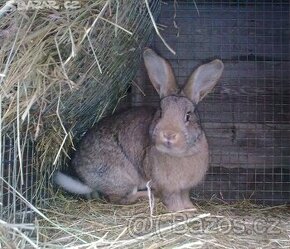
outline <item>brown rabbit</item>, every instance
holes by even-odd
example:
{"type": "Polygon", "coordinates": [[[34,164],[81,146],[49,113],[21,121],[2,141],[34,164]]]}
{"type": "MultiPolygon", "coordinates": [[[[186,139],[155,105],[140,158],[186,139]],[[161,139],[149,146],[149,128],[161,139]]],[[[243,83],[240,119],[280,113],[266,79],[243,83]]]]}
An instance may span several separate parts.
{"type": "Polygon", "coordinates": [[[79,194],[87,194],[95,192],[102,193],[111,202],[123,204],[128,204],[143,196],[147,196],[147,192],[143,191],[146,187],[146,182],[151,180],[153,193],[159,196],[169,211],[178,211],[193,207],[189,194],[191,188],[201,182],[207,171],[209,158],[207,140],[195,113],[197,104],[210,92],[217,82],[221,75],[224,67],[220,60],[214,60],[197,68],[192,74],[184,88],[180,90],[176,83],[173,71],[169,63],[150,49],[146,49],[143,54],[145,64],[150,80],[160,96],[160,108],[156,110],[152,108],[144,107],[132,109],[122,113],[105,118],[85,134],[72,160],[72,164],[81,181],[59,172],[55,176],[55,182],[68,191],[79,194]]]}

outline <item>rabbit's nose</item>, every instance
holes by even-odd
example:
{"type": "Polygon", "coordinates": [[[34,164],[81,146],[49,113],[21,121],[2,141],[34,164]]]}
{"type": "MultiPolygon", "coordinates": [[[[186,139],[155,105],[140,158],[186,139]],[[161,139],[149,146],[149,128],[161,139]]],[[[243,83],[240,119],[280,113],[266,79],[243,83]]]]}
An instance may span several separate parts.
{"type": "Polygon", "coordinates": [[[160,132],[161,138],[164,141],[162,142],[168,143],[172,143],[172,144],[176,142],[178,138],[178,134],[176,132],[172,131],[168,130],[170,131],[162,131],[160,132]]]}

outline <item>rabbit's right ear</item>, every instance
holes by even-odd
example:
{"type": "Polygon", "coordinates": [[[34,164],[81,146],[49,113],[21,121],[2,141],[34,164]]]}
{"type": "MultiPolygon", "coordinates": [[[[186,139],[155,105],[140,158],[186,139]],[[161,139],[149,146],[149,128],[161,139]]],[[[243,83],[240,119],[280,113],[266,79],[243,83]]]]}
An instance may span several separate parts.
{"type": "Polygon", "coordinates": [[[151,49],[147,48],[143,53],[143,56],[146,69],[151,82],[158,93],[160,97],[160,98],[165,97],[178,92],[178,88],[176,83],[174,74],[172,69],[170,65],[166,60],[159,56],[151,49]]]}

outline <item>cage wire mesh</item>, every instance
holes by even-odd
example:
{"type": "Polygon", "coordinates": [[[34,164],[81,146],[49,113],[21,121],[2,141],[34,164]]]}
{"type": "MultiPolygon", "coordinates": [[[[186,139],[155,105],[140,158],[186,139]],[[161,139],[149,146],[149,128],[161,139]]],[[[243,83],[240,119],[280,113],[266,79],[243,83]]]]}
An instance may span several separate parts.
{"type": "MultiPolygon", "coordinates": [[[[256,203],[273,204],[289,203],[290,197],[290,98],[289,77],[290,67],[289,40],[290,6],[289,1],[280,0],[276,1],[222,1],[208,0],[200,1],[182,0],[178,1],[168,1],[163,5],[158,22],[163,28],[162,35],[176,52],[176,56],[169,52],[158,38],[154,39],[154,46],[160,54],[169,59],[174,69],[178,82],[182,85],[195,67],[214,58],[221,58],[225,65],[223,76],[212,93],[207,96],[198,107],[200,116],[209,141],[210,151],[210,169],[204,182],[194,190],[193,197],[198,200],[210,199],[212,198],[229,202],[237,200],[249,199],[256,203]]],[[[139,83],[146,96],[136,90],[136,96],[132,100],[134,105],[158,105],[159,99],[146,76],[142,72],[139,76],[139,83]]]]}
{"type": "MultiPolygon", "coordinates": [[[[1,89],[0,156],[0,218],[10,222],[30,221],[33,216],[34,206],[43,207],[50,196],[51,191],[50,178],[55,168],[63,166],[68,158],[70,148],[73,147],[73,140],[78,140],[85,131],[103,116],[113,111],[116,106],[124,97],[139,64],[143,47],[151,37],[153,27],[145,1],[96,0],[92,1],[79,1],[78,7],[73,9],[67,9],[62,6],[58,9],[45,7],[41,9],[35,9],[24,0],[21,5],[11,4],[7,7],[1,8],[0,39],[0,85],[1,89]],[[4,8],[10,11],[3,12],[4,8]]],[[[160,8],[160,1],[147,1],[151,12],[155,18],[160,8]]]]}

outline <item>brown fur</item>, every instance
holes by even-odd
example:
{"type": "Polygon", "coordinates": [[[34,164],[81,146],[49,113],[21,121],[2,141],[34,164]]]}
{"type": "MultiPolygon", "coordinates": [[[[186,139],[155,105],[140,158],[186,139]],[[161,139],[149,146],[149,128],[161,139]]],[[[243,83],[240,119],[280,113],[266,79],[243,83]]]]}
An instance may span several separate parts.
{"type": "MultiPolygon", "coordinates": [[[[205,135],[200,126],[199,121],[195,113],[196,104],[212,89],[221,75],[224,66],[221,61],[215,60],[198,68],[191,76],[184,89],[180,91],[175,82],[173,71],[168,62],[151,50],[147,48],[144,52],[144,61],[151,81],[161,98],[159,109],[147,108],[137,108],[104,119],[86,134],[82,140],[72,160],[72,164],[81,180],[93,191],[101,192],[112,202],[124,204],[135,202],[137,198],[146,196],[145,186],[147,181],[151,180],[153,192],[158,195],[170,211],[175,211],[192,208],[192,203],[189,196],[190,189],[202,181],[208,167],[208,145],[205,135]]],[[[58,183],[62,181],[60,176],[58,183]]]]}
{"type": "Polygon", "coordinates": [[[192,204],[189,198],[189,191],[203,179],[208,168],[208,146],[204,133],[200,139],[200,140],[196,146],[197,153],[191,156],[180,157],[176,157],[161,153],[154,147],[150,147],[148,154],[144,163],[144,167],[146,168],[148,173],[147,178],[152,180],[154,189],[156,190],[169,210],[176,211],[191,208],[192,204]]]}

